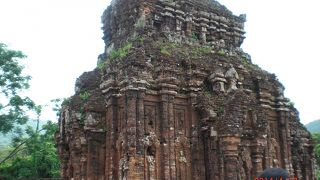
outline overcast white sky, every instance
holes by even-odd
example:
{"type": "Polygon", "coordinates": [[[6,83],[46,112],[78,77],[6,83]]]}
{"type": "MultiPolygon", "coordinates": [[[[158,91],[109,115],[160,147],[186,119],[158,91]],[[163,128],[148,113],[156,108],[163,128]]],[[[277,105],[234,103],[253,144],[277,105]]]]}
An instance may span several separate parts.
{"type": "MultiPolygon", "coordinates": [[[[9,48],[21,50],[29,56],[26,62],[27,71],[33,78],[31,82],[30,96],[39,104],[46,104],[52,99],[71,96],[74,92],[74,85],[76,78],[86,71],[90,71],[96,66],[97,56],[103,52],[103,46],[100,18],[104,9],[110,4],[110,0],[0,0],[0,42],[8,44],[9,48]]],[[[300,112],[301,122],[306,123],[320,118],[319,104],[320,100],[319,61],[320,25],[319,21],[320,13],[320,1],[316,0],[218,0],[236,14],[247,13],[247,19],[246,28],[247,36],[242,48],[252,56],[252,61],[271,73],[275,73],[286,88],[285,95],[291,99],[300,112]]],[[[53,119],[54,115],[47,110],[42,117],[53,119]]]]}

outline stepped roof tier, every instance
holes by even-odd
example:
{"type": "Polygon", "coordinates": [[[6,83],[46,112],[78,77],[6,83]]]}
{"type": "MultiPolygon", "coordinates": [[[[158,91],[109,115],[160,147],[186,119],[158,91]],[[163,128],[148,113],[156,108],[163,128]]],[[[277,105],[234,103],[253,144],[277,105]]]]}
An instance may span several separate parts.
{"type": "Polygon", "coordinates": [[[205,179],[228,180],[242,180],[255,178],[265,169],[271,167],[281,167],[287,170],[293,178],[315,180],[313,145],[310,134],[299,121],[298,112],[283,94],[284,87],[273,74],[268,73],[252,63],[250,56],[240,48],[245,37],[244,24],[246,20],[245,15],[236,16],[216,1],[202,0],[130,0],[114,0],[104,13],[102,18],[105,46],[105,50],[99,57],[97,68],[80,76],[76,81],[75,95],[63,104],[59,121],[59,131],[56,135],[59,153],[62,161],[61,174],[63,178],[75,179],[158,179],[201,180],[205,179]]]}

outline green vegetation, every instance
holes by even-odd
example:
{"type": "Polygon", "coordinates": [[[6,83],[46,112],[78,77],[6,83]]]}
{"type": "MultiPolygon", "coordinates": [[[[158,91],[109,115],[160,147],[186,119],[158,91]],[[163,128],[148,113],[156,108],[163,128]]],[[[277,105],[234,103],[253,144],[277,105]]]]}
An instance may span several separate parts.
{"type": "Polygon", "coordinates": [[[146,38],[138,36],[137,41],[140,41],[138,42],[142,43],[146,40],[144,39],[146,38]]]}
{"type": "Polygon", "coordinates": [[[85,112],[84,107],[80,107],[80,116],[79,123],[82,128],[85,124],[85,120],[86,116],[85,112]]]}
{"type": "Polygon", "coordinates": [[[79,94],[81,100],[85,102],[88,100],[91,94],[88,92],[86,91],[81,93],[80,92],[80,96],[79,94]]]}
{"type": "Polygon", "coordinates": [[[130,42],[128,43],[127,43],[122,47],[118,49],[111,51],[109,55],[110,60],[112,60],[122,58],[128,55],[132,47],[132,43],[130,42]]]}
{"type": "Polygon", "coordinates": [[[23,71],[24,67],[20,64],[20,60],[26,57],[22,52],[8,49],[6,45],[0,43],[0,88],[1,93],[0,104],[0,133],[11,135],[11,146],[5,145],[0,148],[0,179],[13,180],[17,179],[32,178],[36,179],[41,178],[48,178],[59,177],[60,163],[56,151],[54,135],[58,127],[55,123],[49,122],[41,128],[39,118],[41,114],[42,107],[37,105],[28,97],[20,95],[24,92],[23,91],[29,88],[29,81],[32,77],[23,75],[23,71]],[[29,114],[37,117],[35,125],[28,126],[24,125],[32,120],[29,114]]]}
{"type": "Polygon", "coordinates": [[[160,52],[161,54],[166,56],[170,56],[171,54],[167,48],[168,47],[161,47],[160,52]]]}
{"type": "Polygon", "coordinates": [[[245,67],[257,70],[261,70],[259,66],[256,64],[251,63],[249,60],[243,57],[242,60],[242,62],[245,67]]]}
{"type": "Polygon", "coordinates": [[[24,67],[18,62],[26,57],[21,51],[7,49],[7,45],[0,43],[0,89],[1,93],[0,108],[0,132],[4,133],[8,133],[14,129],[16,125],[20,125],[25,124],[28,120],[27,110],[34,110],[35,104],[29,97],[25,97],[21,95],[23,90],[29,89],[29,84],[28,82],[32,77],[23,75],[23,71],[24,67]]]}
{"type": "Polygon", "coordinates": [[[226,56],[226,55],[225,51],[221,50],[220,50],[216,53],[220,56],[226,56]]]}
{"type": "Polygon", "coordinates": [[[289,103],[288,101],[288,106],[293,108],[295,104],[294,102],[290,101],[289,103]]]}
{"type": "Polygon", "coordinates": [[[313,140],[315,143],[315,147],[314,149],[316,161],[316,171],[317,179],[320,179],[320,133],[313,133],[312,136],[313,140]]]}
{"type": "Polygon", "coordinates": [[[7,148],[0,151],[0,154],[5,154],[8,156],[0,158],[0,179],[4,179],[11,180],[21,178],[50,178],[59,177],[60,165],[59,159],[57,155],[56,150],[54,138],[54,134],[57,130],[58,127],[56,123],[49,122],[43,126],[43,129],[39,130],[29,127],[27,131],[27,137],[20,138],[18,143],[11,148],[7,148]],[[43,133],[39,133],[42,131],[43,133]]]}
{"type": "Polygon", "coordinates": [[[198,36],[194,33],[193,32],[190,38],[191,42],[195,42],[199,40],[198,36]]]}
{"type": "Polygon", "coordinates": [[[205,46],[201,46],[193,48],[190,52],[190,56],[193,58],[199,57],[205,54],[207,54],[211,53],[212,49],[211,47],[205,46]]]}
{"type": "Polygon", "coordinates": [[[106,60],[104,59],[99,59],[97,63],[97,65],[98,69],[103,70],[105,68],[106,64],[106,60]]]}
{"type": "Polygon", "coordinates": [[[246,66],[250,66],[251,62],[250,64],[249,60],[243,57],[242,60],[243,64],[246,66]]]}
{"type": "Polygon", "coordinates": [[[313,121],[305,125],[309,132],[310,131],[312,133],[320,133],[320,118],[319,120],[313,121]]]}
{"type": "MultiPolygon", "coordinates": [[[[108,60],[112,60],[119,59],[126,57],[130,52],[133,46],[133,43],[131,42],[138,42],[143,43],[145,39],[144,37],[140,36],[135,33],[134,32],[134,37],[129,40],[130,41],[125,44],[121,48],[115,49],[114,49],[108,54],[108,58],[106,59],[103,58],[99,59],[98,58],[97,67],[99,70],[103,70],[106,66],[108,60]]],[[[141,23],[142,19],[141,21],[137,21],[140,23],[141,23]]],[[[138,25],[140,25],[139,23],[138,25]]]]}
{"type": "Polygon", "coordinates": [[[182,55],[185,57],[194,58],[198,58],[206,54],[210,54],[212,52],[212,48],[207,46],[190,46],[183,44],[174,43],[166,42],[162,42],[164,43],[160,43],[157,45],[160,49],[160,53],[165,56],[182,55]]]}
{"type": "MultiPolygon", "coordinates": [[[[6,134],[0,133],[0,150],[8,150],[12,140],[18,135],[13,131],[6,134]]],[[[17,126],[23,131],[29,126],[34,127],[36,127],[37,123],[37,121],[35,120],[29,120],[25,125],[21,125],[17,126]]],[[[39,126],[42,126],[48,122],[46,121],[40,121],[39,124],[39,126]]],[[[0,152],[0,158],[1,160],[4,154],[1,154],[0,152]]]]}
{"type": "Polygon", "coordinates": [[[218,108],[217,112],[217,116],[220,117],[223,115],[225,110],[223,106],[222,106],[218,108]]]}
{"type": "Polygon", "coordinates": [[[160,48],[160,53],[163,55],[167,56],[171,56],[175,50],[177,50],[178,47],[180,47],[180,45],[176,43],[172,43],[164,42],[166,43],[161,43],[159,44],[160,48]]]}

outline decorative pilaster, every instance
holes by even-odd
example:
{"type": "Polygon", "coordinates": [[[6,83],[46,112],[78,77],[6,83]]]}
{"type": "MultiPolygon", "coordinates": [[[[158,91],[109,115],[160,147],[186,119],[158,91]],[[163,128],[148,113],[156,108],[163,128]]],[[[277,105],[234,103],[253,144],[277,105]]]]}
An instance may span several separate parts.
{"type": "Polygon", "coordinates": [[[258,142],[254,144],[252,148],[252,155],[253,175],[257,176],[256,177],[262,172],[263,172],[263,160],[264,146],[263,146],[258,142]]]}
{"type": "Polygon", "coordinates": [[[239,167],[238,152],[238,147],[240,143],[240,136],[236,135],[221,135],[220,138],[220,145],[222,148],[222,149],[224,156],[224,176],[225,180],[238,180],[238,171],[239,167]]]}

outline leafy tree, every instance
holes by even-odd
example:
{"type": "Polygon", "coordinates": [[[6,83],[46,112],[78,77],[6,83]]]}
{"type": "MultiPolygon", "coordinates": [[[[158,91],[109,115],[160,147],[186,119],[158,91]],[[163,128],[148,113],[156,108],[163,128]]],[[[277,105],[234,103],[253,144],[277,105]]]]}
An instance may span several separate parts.
{"type": "Polygon", "coordinates": [[[21,143],[17,146],[15,150],[10,152],[17,152],[16,154],[6,161],[0,162],[0,178],[6,179],[33,178],[50,178],[59,177],[60,166],[60,162],[57,154],[55,144],[54,135],[58,128],[57,124],[50,121],[40,129],[28,127],[26,131],[29,136],[21,139],[21,143]]]}
{"type": "Polygon", "coordinates": [[[319,180],[320,178],[320,168],[319,170],[320,166],[320,133],[313,133],[312,136],[313,140],[315,144],[315,148],[314,149],[316,161],[317,169],[317,176],[319,180]]]}
{"type": "Polygon", "coordinates": [[[37,178],[48,178],[59,177],[60,164],[55,145],[54,135],[58,127],[56,123],[49,122],[41,128],[39,126],[41,110],[41,106],[37,106],[30,98],[22,95],[23,91],[29,88],[29,80],[32,78],[23,74],[23,70],[24,68],[20,61],[26,57],[21,51],[11,50],[4,44],[0,43],[0,133],[7,133],[14,130],[15,136],[12,141],[12,147],[10,147],[0,151],[0,179],[37,178]],[[36,127],[27,127],[26,132],[25,132],[17,125],[24,125],[31,118],[27,115],[32,113],[30,112],[35,112],[37,115],[37,123],[36,127]]]}
{"type": "Polygon", "coordinates": [[[26,112],[31,109],[35,108],[35,104],[31,99],[27,97],[21,96],[21,92],[29,88],[29,84],[28,81],[32,78],[29,76],[25,76],[22,72],[24,68],[19,61],[27,57],[20,51],[13,50],[7,49],[6,45],[0,42],[0,100],[0,132],[5,133],[12,131],[16,124],[25,124],[28,119],[26,112]]]}

